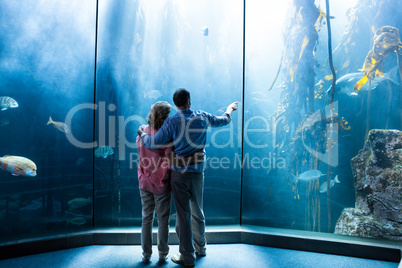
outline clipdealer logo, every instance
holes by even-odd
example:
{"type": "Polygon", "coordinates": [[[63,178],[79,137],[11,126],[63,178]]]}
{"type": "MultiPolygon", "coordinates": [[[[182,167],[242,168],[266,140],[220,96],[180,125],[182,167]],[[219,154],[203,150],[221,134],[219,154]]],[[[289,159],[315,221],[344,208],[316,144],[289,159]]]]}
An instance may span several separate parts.
{"type": "MultiPolygon", "coordinates": [[[[204,148],[231,149],[232,152],[236,147],[239,151],[243,142],[250,149],[256,150],[273,147],[279,142],[281,142],[281,138],[277,132],[278,125],[282,122],[286,122],[286,116],[282,115],[278,117],[273,116],[267,117],[260,115],[256,115],[248,118],[244,123],[244,130],[241,129],[242,121],[241,116],[236,116],[237,120],[237,125],[236,130],[232,121],[227,127],[216,129],[212,132],[211,127],[204,130],[195,129],[185,132],[186,126],[181,127],[182,131],[179,136],[192,146],[199,147],[200,145],[192,143],[190,136],[193,133],[204,131],[210,134],[210,142],[207,142],[204,148]],[[254,142],[249,136],[253,134],[262,135],[267,135],[267,142],[260,144],[254,142]],[[256,125],[260,126],[252,128],[256,125]]],[[[98,118],[98,140],[91,142],[83,142],[78,140],[74,135],[73,130],[65,134],[70,143],[79,148],[86,149],[91,149],[106,145],[112,148],[118,147],[118,159],[122,161],[126,160],[126,149],[138,149],[135,140],[137,133],[133,133],[129,140],[126,136],[126,130],[128,123],[142,125],[147,124],[147,119],[138,115],[132,115],[127,117],[112,115],[107,115],[108,112],[116,112],[116,104],[109,104],[106,108],[106,102],[99,102],[99,104],[89,103],[85,103],[77,105],[70,110],[66,116],[65,123],[70,127],[74,120],[78,120],[75,116],[81,110],[89,109],[98,113],[97,120],[98,118]],[[118,127],[117,134],[115,129],[116,123],[118,127]]],[[[323,117],[320,110],[311,115],[303,122],[302,137],[303,145],[308,152],[320,160],[334,167],[338,166],[338,125],[335,121],[331,121],[329,104],[325,108],[326,117],[323,117]],[[308,124],[313,124],[323,120],[331,122],[331,127],[326,129],[326,133],[321,133],[327,137],[326,148],[332,148],[324,153],[315,150],[306,143],[305,130],[308,124]]],[[[261,157],[252,157],[248,151],[243,154],[243,166],[253,168],[261,167],[266,169],[279,168],[286,168],[285,158],[270,152],[261,157]]],[[[241,164],[241,153],[236,152],[230,157],[225,157],[219,158],[215,157],[207,158],[207,162],[206,168],[218,168],[236,167],[241,164]]],[[[138,154],[134,153],[130,153],[130,166],[137,161],[133,160],[138,158],[138,154]]],[[[338,103],[334,102],[332,114],[338,113],[338,103]]],[[[182,124],[190,124],[192,123],[182,120],[182,124]]]]}
{"type": "Polygon", "coordinates": [[[332,112],[330,105],[325,106],[324,110],[325,112],[325,117],[322,116],[322,112],[319,110],[314,113],[310,116],[303,122],[302,129],[302,139],[303,145],[309,153],[317,158],[323,162],[333,167],[337,167],[339,163],[339,150],[338,135],[339,127],[337,121],[332,120],[334,119],[333,114],[338,114],[338,103],[336,100],[333,104],[332,112]],[[321,121],[325,119],[327,123],[326,133],[322,133],[326,138],[326,145],[325,143],[326,152],[322,153],[312,148],[305,143],[306,139],[304,130],[307,129],[307,124],[312,125],[321,121]]]}
{"type": "MultiPolygon", "coordinates": [[[[205,170],[210,169],[221,169],[225,170],[230,169],[244,168],[257,170],[258,169],[266,170],[277,169],[282,169],[286,168],[285,158],[281,157],[278,157],[273,153],[270,152],[267,156],[260,157],[254,156],[249,153],[244,153],[242,159],[242,154],[238,153],[234,153],[234,157],[207,157],[203,163],[205,170]]],[[[141,164],[143,168],[151,171],[151,172],[155,171],[159,163],[156,159],[152,158],[142,157],[141,160],[141,164]]],[[[130,162],[130,169],[136,168],[139,164],[140,160],[138,153],[130,153],[129,164],[130,162]]],[[[161,166],[165,165],[168,161],[163,161],[161,166]]],[[[198,163],[193,166],[199,165],[198,163]]]]}

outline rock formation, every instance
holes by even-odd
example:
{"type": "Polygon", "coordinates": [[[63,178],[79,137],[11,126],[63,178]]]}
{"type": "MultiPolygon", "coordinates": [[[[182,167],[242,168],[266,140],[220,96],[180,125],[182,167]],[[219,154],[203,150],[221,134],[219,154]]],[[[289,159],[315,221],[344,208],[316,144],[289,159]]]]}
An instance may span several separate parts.
{"type": "Polygon", "coordinates": [[[376,237],[402,241],[402,131],[394,130],[371,130],[363,149],[351,161],[354,178],[356,194],[356,201],[355,208],[345,208],[338,220],[335,229],[336,234],[367,237],[376,237]]]}

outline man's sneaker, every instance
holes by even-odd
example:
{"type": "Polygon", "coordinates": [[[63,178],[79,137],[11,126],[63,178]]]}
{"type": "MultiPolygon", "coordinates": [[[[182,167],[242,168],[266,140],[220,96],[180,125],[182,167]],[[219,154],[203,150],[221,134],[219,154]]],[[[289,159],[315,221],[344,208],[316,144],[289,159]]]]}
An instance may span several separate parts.
{"type": "Polygon", "coordinates": [[[171,259],[174,263],[189,267],[193,267],[195,266],[195,262],[193,261],[192,263],[188,263],[184,261],[181,257],[181,254],[180,253],[173,255],[171,258],[171,259]]]}
{"type": "Polygon", "coordinates": [[[200,257],[205,257],[207,255],[205,250],[203,251],[196,251],[196,255],[200,257]]]}
{"type": "Polygon", "coordinates": [[[162,263],[166,262],[168,257],[168,255],[166,254],[159,254],[159,262],[162,263]]]}

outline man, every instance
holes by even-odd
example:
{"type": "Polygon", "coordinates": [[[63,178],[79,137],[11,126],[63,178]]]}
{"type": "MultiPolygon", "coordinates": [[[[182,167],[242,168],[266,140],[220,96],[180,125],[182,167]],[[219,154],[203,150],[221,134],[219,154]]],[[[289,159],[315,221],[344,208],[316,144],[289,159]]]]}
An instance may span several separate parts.
{"type": "MultiPolygon", "coordinates": [[[[195,262],[194,246],[196,253],[200,256],[206,256],[205,221],[203,210],[203,203],[204,163],[200,163],[183,165],[172,165],[171,182],[172,191],[177,213],[176,230],[179,240],[179,249],[180,253],[172,256],[172,261],[185,266],[194,266],[195,262]]],[[[165,120],[162,126],[153,137],[143,132],[144,126],[140,126],[138,133],[141,138],[142,145],[148,148],[155,149],[159,148],[169,141],[173,140],[174,146],[174,151],[177,157],[187,157],[192,156],[198,153],[204,153],[204,160],[206,155],[204,151],[208,126],[218,127],[230,124],[232,112],[237,109],[237,102],[230,104],[227,108],[226,112],[221,116],[215,116],[203,111],[194,111],[190,110],[191,102],[190,93],[185,89],[177,89],[172,97],[178,111],[175,115],[165,120]]]]}

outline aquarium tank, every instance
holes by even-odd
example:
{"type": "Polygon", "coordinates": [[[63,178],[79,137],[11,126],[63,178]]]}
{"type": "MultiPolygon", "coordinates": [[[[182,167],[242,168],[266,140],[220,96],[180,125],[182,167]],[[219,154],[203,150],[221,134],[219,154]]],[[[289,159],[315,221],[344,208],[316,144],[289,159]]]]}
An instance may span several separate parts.
{"type": "MultiPolygon", "coordinates": [[[[402,7],[397,0],[354,0],[350,1],[298,0],[274,1],[248,0],[191,1],[179,0],[106,0],[70,1],[32,0],[12,1],[0,0],[0,135],[1,139],[0,176],[0,243],[32,237],[71,233],[109,227],[141,227],[141,203],[137,173],[138,163],[137,128],[146,123],[151,105],[158,101],[168,101],[172,107],[171,116],[177,112],[172,99],[175,89],[185,88],[191,92],[192,110],[202,110],[221,116],[231,102],[239,101],[239,109],[233,113],[231,125],[209,129],[206,149],[204,195],[204,210],[207,225],[249,225],[394,240],[402,240],[402,103],[401,88],[402,66],[401,20],[402,7]]],[[[175,226],[176,212],[172,202],[170,224],[175,226]]]]}

